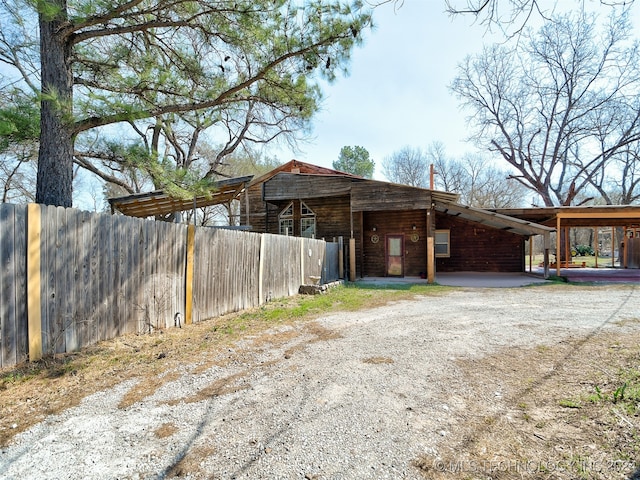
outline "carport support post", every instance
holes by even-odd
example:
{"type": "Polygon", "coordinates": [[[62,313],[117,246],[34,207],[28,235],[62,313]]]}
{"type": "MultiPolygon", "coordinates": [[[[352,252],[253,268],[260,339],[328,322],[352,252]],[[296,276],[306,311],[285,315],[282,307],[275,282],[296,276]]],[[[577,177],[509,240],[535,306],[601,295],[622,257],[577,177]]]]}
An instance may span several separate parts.
{"type": "Polygon", "coordinates": [[[546,280],[549,276],[549,263],[550,241],[550,233],[546,231],[543,235],[544,239],[544,277],[546,280]]]}
{"type": "Polygon", "coordinates": [[[427,212],[427,276],[427,282],[431,284],[435,283],[435,248],[433,222],[433,209],[429,209],[427,212]]]}
{"type": "Polygon", "coordinates": [[[560,278],[560,269],[561,247],[561,220],[560,215],[557,215],[556,236],[556,276],[560,278]]]}

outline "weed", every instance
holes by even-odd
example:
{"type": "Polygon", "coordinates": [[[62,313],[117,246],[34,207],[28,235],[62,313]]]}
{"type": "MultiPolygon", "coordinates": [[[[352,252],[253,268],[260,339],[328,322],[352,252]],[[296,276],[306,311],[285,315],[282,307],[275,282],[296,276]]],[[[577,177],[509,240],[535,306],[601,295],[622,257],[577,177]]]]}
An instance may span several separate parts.
{"type": "Polygon", "coordinates": [[[613,403],[618,403],[618,401],[622,401],[624,398],[625,391],[627,387],[627,382],[625,382],[622,386],[618,387],[614,392],[612,396],[612,399],[613,403]]]}
{"type": "Polygon", "coordinates": [[[566,408],[573,408],[577,409],[581,408],[581,407],[580,403],[572,400],[567,399],[563,399],[559,401],[559,405],[566,408]]]}

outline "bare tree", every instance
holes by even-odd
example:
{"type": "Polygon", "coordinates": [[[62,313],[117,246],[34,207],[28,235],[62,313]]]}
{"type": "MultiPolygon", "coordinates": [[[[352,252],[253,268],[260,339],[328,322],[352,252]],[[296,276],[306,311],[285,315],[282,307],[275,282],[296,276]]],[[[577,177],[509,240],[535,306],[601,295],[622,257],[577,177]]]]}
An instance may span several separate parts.
{"type": "Polygon", "coordinates": [[[388,180],[392,182],[417,187],[427,187],[429,183],[428,173],[429,167],[427,158],[423,151],[419,148],[405,146],[384,159],[382,163],[383,173],[388,180]]]}
{"type": "Polygon", "coordinates": [[[447,157],[441,143],[437,142],[431,145],[428,150],[428,158],[435,167],[435,185],[439,189],[460,194],[460,203],[482,208],[503,208],[520,207],[525,205],[526,189],[516,181],[509,178],[509,172],[495,167],[489,159],[479,154],[468,153],[458,159],[447,157]]]}
{"type": "Polygon", "coordinates": [[[512,49],[498,45],[486,48],[482,54],[464,61],[451,88],[471,114],[470,122],[476,126],[474,138],[478,144],[498,154],[518,172],[510,177],[540,195],[545,205],[570,205],[591,188],[598,174],[612,165],[612,161],[629,145],[640,140],[640,101],[636,94],[640,86],[640,70],[637,44],[630,39],[631,29],[627,13],[612,14],[603,32],[597,32],[596,17],[582,14],[571,16],[561,16],[548,23],[535,35],[528,35],[512,49]]]}
{"type": "Polygon", "coordinates": [[[427,149],[427,162],[434,165],[435,174],[434,183],[437,188],[445,191],[459,193],[463,192],[466,187],[466,180],[467,174],[461,162],[447,156],[444,143],[437,141],[431,143],[427,149]]]}
{"type": "MultiPolygon", "coordinates": [[[[523,32],[532,19],[550,20],[557,5],[557,1],[525,0],[445,0],[446,10],[450,15],[462,15],[471,16],[490,31],[497,29],[503,32],[506,37],[514,37],[523,32]]],[[[636,0],[598,0],[601,5],[609,7],[630,7],[636,0]]],[[[573,0],[573,7],[580,10],[584,9],[584,0],[573,0]]]]}

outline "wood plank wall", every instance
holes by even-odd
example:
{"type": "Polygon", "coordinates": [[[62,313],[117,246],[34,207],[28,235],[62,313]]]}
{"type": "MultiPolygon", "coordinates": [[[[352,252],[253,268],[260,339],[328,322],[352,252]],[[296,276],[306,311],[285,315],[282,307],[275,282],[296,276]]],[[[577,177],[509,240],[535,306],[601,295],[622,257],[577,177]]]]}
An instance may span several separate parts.
{"type": "Polygon", "coordinates": [[[438,213],[436,217],[436,229],[450,229],[450,258],[436,258],[436,271],[445,272],[463,271],[492,272],[524,272],[524,237],[501,230],[438,213]]]}
{"type": "MultiPolygon", "coordinates": [[[[146,333],[173,326],[177,313],[184,324],[186,296],[187,225],[84,212],[59,207],[37,206],[40,210],[39,238],[40,248],[39,294],[40,298],[41,350],[44,355],[68,352],[127,333],[146,333]]],[[[195,232],[193,294],[193,322],[261,304],[258,280],[263,277],[263,290],[275,298],[296,294],[302,282],[323,274],[325,270],[337,272],[337,264],[327,269],[326,243],[320,240],[267,235],[263,241],[260,234],[198,227],[195,232]],[[265,271],[260,275],[261,254],[265,271]]],[[[29,355],[27,265],[27,207],[0,203],[0,369],[26,361],[29,355]]]]}
{"type": "MultiPolygon", "coordinates": [[[[316,214],[316,238],[335,243],[341,235],[347,243],[350,236],[351,226],[350,195],[328,197],[307,199],[302,201],[316,214]]],[[[268,203],[258,199],[252,204],[256,210],[266,212],[265,216],[267,221],[264,225],[266,233],[279,234],[279,227],[278,214],[291,203],[291,200],[281,200],[268,203]],[[261,208],[256,207],[257,202],[261,208]]],[[[356,240],[356,258],[360,258],[361,248],[360,236],[361,228],[361,213],[356,213],[353,217],[354,236],[356,240]]],[[[294,200],[294,235],[300,235],[300,222],[301,200],[294,200]]],[[[328,278],[338,279],[337,272],[328,274],[328,278]]],[[[349,266],[348,256],[345,260],[345,264],[349,266]]]]}
{"type": "Polygon", "coordinates": [[[406,211],[383,212],[364,212],[363,259],[363,272],[365,276],[386,276],[385,253],[385,239],[387,235],[402,235],[404,239],[404,276],[418,276],[426,273],[427,263],[426,230],[426,210],[404,210],[406,211]],[[378,242],[374,244],[371,240],[375,234],[378,238],[378,242]],[[414,235],[418,236],[417,241],[412,240],[414,235]]]}

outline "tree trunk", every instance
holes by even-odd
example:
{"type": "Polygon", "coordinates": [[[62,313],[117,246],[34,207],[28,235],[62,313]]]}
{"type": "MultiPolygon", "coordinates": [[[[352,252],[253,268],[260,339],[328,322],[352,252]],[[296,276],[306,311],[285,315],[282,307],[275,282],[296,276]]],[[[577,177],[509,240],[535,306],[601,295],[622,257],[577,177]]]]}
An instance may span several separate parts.
{"type": "Polygon", "coordinates": [[[60,12],[52,19],[41,13],[39,22],[40,32],[41,82],[42,95],[41,104],[41,125],[36,194],[36,203],[68,207],[72,206],[73,155],[74,143],[72,112],[72,94],[73,82],[71,64],[71,43],[62,28],[66,21],[67,0],[55,0],[60,12]]]}

